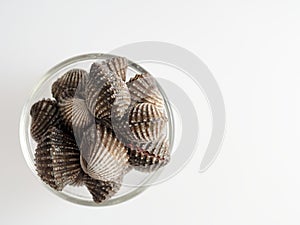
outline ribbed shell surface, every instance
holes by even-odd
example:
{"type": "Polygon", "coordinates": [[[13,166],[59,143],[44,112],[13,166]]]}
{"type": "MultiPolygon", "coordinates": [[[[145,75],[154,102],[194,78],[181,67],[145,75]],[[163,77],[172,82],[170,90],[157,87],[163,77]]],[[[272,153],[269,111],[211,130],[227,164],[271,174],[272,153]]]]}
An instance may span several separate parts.
{"type": "Polygon", "coordinates": [[[103,66],[107,66],[107,68],[111,71],[115,73],[124,81],[126,81],[126,73],[128,66],[128,60],[124,57],[113,57],[113,58],[105,60],[102,64],[103,66]]]}
{"type": "Polygon", "coordinates": [[[143,142],[155,141],[161,134],[165,128],[168,120],[166,116],[162,111],[152,104],[148,103],[139,103],[132,107],[132,109],[119,121],[113,121],[113,126],[116,130],[117,137],[122,139],[126,144],[133,141],[140,142],[145,143],[143,142]]]}
{"type": "Polygon", "coordinates": [[[85,70],[79,69],[71,69],[53,83],[51,91],[53,96],[56,100],[60,99],[61,95],[67,92],[72,96],[79,96],[83,97],[84,93],[86,79],[87,77],[87,73],[85,70]]]}
{"type": "Polygon", "coordinates": [[[31,119],[31,124],[30,131],[33,138],[36,142],[40,142],[40,141],[45,133],[46,133],[50,126],[55,126],[59,125],[60,119],[59,111],[57,103],[55,100],[48,99],[44,99],[42,100],[37,102],[32,106],[30,111],[31,119]]]}
{"type": "Polygon", "coordinates": [[[73,183],[81,170],[80,163],[80,153],[75,141],[71,136],[56,128],[52,126],[47,132],[43,138],[41,143],[37,145],[35,156],[35,160],[36,170],[38,174],[42,180],[53,188],[60,191],[68,184],[73,183]]]}
{"type": "Polygon", "coordinates": [[[63,97],[65,98],[61,98],[58,104],[62,121],[67,127],[71,130],[83,129],[87,127],[92,123],[94,119],[87,107],[84,99],[73,97],[63,97]]]}
{"type": "Polygon", "coordinates": [[[157,86],[157,85],[156,81],[154,77],[147,73],[143,74],[138,74],[127,82],[128,89],[130,94],[132,103],[130,104],[141,103],[150,103],[156,106],[157,108],[162,109],[164,108],[164,101],[162,96],[157,86]]]}
{"type": "Polygon", "coordinates": [[[88,175],[95,179],[106,181],[115,181],[121,179],[128,170],[129,165],[128,162],[127,150],[126,150],[124,145],[118,140],[110,129],[105,126],[97,124],[96,126],[91,126],[84,134],[82,142],[80,147],[81,153],[80,161],[83,169],[88,175]]]}
{"type": "Polygon", "coordinates": [[[98,119],[102,119],[107,117],[111,117],[111,113],[116,117],[122,117],[130,104],[130,95],[127,87],[125,83],[121,79],[121,78],[111,71],[107,71],[103,69],[103,65],[97,63],[93,63],[90,71],[89,78],[86,85],[86,100],[87,106],[91,113],[98,119]],[[113,105],[115,110],[112,111],[113,105]]]}
{"type": "Polygon", "coordinates": [[[120,181],[106,181],[98,180],[94,179],[89,176],[84,176],[83,179],[83,181],[86,186],[88,190],[91,194],[94,201],[94,202],[98,203],[102,203],[104,201],[108,200],[112,196],[120,189],[121,185],[120,181]]]}
{"type": "Polygon", "coordinates": [[[154,142],[149,142],[144,144],[136,143],[135,143],[128,145],[127,150],[128,148],[129,161],[130,165],[134,166],[134,168],[140,171],[145,172],[151,172],[160,168],[168,163],[170,158],[169,141],[166,135],[163,135],[154,142]]]}

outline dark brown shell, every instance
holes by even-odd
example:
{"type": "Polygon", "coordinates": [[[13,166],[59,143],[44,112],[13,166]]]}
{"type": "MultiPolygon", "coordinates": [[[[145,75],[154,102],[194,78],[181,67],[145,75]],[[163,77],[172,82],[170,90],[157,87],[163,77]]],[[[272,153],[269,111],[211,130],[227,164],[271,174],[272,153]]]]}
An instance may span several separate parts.
{"type": "Polygon", "coordinates": [[[143,172],[151,172],[156,170],[162,167],[168,163],[170,159],[169,142],[169,141],[166,135],[162,135],[157,141],[143,144],[139,143],[134,143],[127,146],[129,158],[129,163],[136,169],[143,172]]]}
{"type": "Polygon", "coordinates": [[[128,89],[130,93],[132,104],[139,103],[150,103],[156,106],[157,108],[162,109],[164,108],[164,101],[162,96],[157,86],[157,85],[156,81],[154,77],[147,73],[143,74],[138,74],[127,82],[128,89]]]}
{"type": "Polygon", "coordinates": [[[36,142],[39,142],[47,131],[50,126],[55,126],[59,125],[60,121],[59,111],[57,103],[55,100],[48,99],[44,99],[42,100],[37,102],[32,106],[30,111],[31,119],[31,125],[30,129],[32,137],[36,142]]]}
{"type": "Polygon", "coordinates": [[[106,65],[108,69],[112,71],[118,75],[123,81],[126,81],[126,73],[128,66],[128,60],[124,57],[114,57],[110,59],[105,60],[107,61],[102,62],[102,65],[106,65]]]}
{"type": "Polygon", "coordinates": [[[127,87],[125,83],[113,72],[104,70],[102,65],[97,63],[93,63],[90,71],[89,78],[86,85],[86,102],[87,106],[90,111],[97,119],[101,119],[113,116],[117,118],[122,117],[130,104],[130,95],[127,87]]]}
{"type": "Polygon", "coordinates": [[[41,179],[48,185],[56,190],[61,191],[66,185],[74,182],[78,176],[81,170],[80,163],[80,153],[75,141],[73,137],[65,133],[65,132],[54,127],[51,127],[44,136],[42,140],[38,145],[36,149],[35,156],[35,160],[36,170],[41,179]]]}
{"type": "Polygon", "coordinates": [[[83,177],[83,181],[86,186],[88,190],[91,194],[95,203],[101,203],[107,200],[112,196],[120,189],[121,185],[120,181],[115,182],[111,181],[103,181],[94,179],[87,175],[83,177]]]}
{"type": "Polygon", "coordinates": [[[87,107],[84,99],[73,97],[67,96],[63,96],[65,97],[60,98],[58,104],[62,121],[68,128],[70,130],[74,130],[83,129],[89,126],[94,120],[94,119],[87,107]]]}
{"type": "Polygon", "coordinates": [[[77,176],[73,181],[69,183],[69,185],[77,187],[85,185],[84,184],[84,176],[87,176],[82,169],[81,170],[77,176]]]}
{"type": "Polygon", "coordinates": [[[82,169],[90,176],[95,179],[106,181],[115,181],[121,179],[128,170],[129,165],[128,160],[127,151],[124,145],[117,139],[112,131],[108,127],[104,126],[98,124],[90,127],[84,134],[82,142],[80,147],[81,153],[80,161],[82,169]]]}
{"type": "Polygon", "coordinates": [[[96,123],[101,125],[104,126],[108,127],[109,129],[113,130],[112,123],[112,119],[110,118],[103,118],[105,119],[97,120],[96,119],[96,123]]]}
{"type": "Polygon", "coordinates": [[[132,143],[132,141],[145,143],[147,142],[156,140],[161,134],[165,128],[168,120],[165,114],[155,106],[149,103],[139,103],[132,107],[128,114],[119,121],[113,119],[113,126],[116,130],[117,137],[122,139],[126,143],[132,143]]]}
{"type": "Polygon", "coordinates": [[[69,92],[67,93],[72,95],[70,96],[78,96],[83,97],[84,93],[85,84],[87,76],[87,72],[85,70],[79,69],[71,69],[53,83],[51,91],[52,91],[52,94],[55,99],[59,100],[61,96],[64,92],[69,92]]]}

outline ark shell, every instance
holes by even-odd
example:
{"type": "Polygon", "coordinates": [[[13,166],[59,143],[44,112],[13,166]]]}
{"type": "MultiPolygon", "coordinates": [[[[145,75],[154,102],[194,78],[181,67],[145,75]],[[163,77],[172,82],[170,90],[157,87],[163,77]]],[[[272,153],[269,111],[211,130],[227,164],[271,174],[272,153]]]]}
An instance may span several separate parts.
{"type": "Polygon", "coordinates": [[[84,184],[84,180],[83,180],[85,175],[86,175],[82,169],[81,170],[80,172],[75,179],[71,182],[68,184],[76,187],[77,187],[85,185],[84,184]]]}
{"type": "Polygon", "coordinates": [[[122,117],[130,104],[130,95],[127,87],[125,83],[114,72],[103,69],[103,65],[97,63],[93,63],[90,71],[89,78],[86,85],[86,102],[87,106],[90,111],[97,119],[101,119],[112,116],[118,118],[122,117]]]}
{"type": "Polygon", "coordinates": [[[89,126],[94,120],[93,116],[87,108],[85,100],[80,98],[72,97],[66,95],[59,100],[58,104],[62,121],[68,128],[70,130],[74,130],[83,129],[89,126]]]}
{"type": "Polygon", "coordinates": [[[37,142],[39,142],[42,138],[45,133],[46,133],[50,126],[55,126],[59,125],[60,121],[60,118],[58,106],[56,100],[44,99],[43,100],[36,102],[31,108],[30,113],[32,120],[30,129],[32,138],[37,142]]]}
{"type": "Polygon", "coordinates": [[[130,95],[127,87],[125,83],[123,83],[121,88],[120,88],[118,93],[112,106],[111,107],[111,114],[110,118],[117,119],[122,118],[120,117],[124,116],[130,105],[131,101],[130,95]]]}
{"type": "MultiPolygon", "coordinates": [[[[119,76],[123,81],[126,81],[126,73],[128,66],[128,60],[124,57],[113,57],[113,58],[105,60],[106,61],[101,62],[101,66],[102,65],[104,70],[107,68],[109,70],[113,72],[119,76]]],[[[107,71],[105,71],[105,72],[109,72],[107,71]]]]}
{"type": "Polygon", "coordinates": [[[138,74],[127,82],[128,89],[130,93],[132,104],[137,103],[150,103],[156,106],[157,108],[162,109],[164,108],[164,101],[162,96],[157,86],[157,85],[156,81],[154,77],[147,73],[143,74],[138,74]]]}
{"type": "Polygon", "coordinates": [[[115,181],[117,182],[111,181],[106,181],[98,180],[94,179],[87,175],[86,174],[83,178],[83,181],[86,186],[88,190],[91,194],[93,198],[94,202],[98,203],[102,203],[102,202],[107,200],[112,196],[120,189],[121,185],[120,181],[115,181]]]}
{"type": "Polygon", "coordinates": [[[161,134],[165,128],[167,123],[168,119],[164,113],[154,105],[149,103],[139,103],[134,106],[129,111],[127,115],[123,117],[120,121],[114,120],[113,119],[112,124],[116,132],[117,137],[121,139],[125,143],[132,143],[132,141],[145,143],[147,142],[156,140],[161,134]]]}
{"type": "Polygon", "coordinates": [[[104,181],[114,181],[118,180],[123,177],[124,174],[128,172],[128,166],[129,168],[128,160],[127,151],[124,145],[117,139],[112,131],[108,127],[97,124],[91,126],[84,134],[83,139],[80,146],[81,154],[80,160],[81,166],[85,173],[86,173],[93,178],[104,181]]]}
{"type": "Polygon", "coordinates": [[[113,130],[112,121],[114,121],[110,118],[105,118],[100,120],[96,119],[96,123],[101,125],[104,126],[105,126],[110,129],[113,130]]]}
{"type": "Polygon", "coordinates": [[[169,142],[169,141],[166,135],[164,134],[156,141],[143,144],[138,143],[134,143],[127,146],[129,158],[129,163],[136,169],[143,172],[151,172],[156,170],[162,167],[168,163],[170,159],[169,142]]]}
{"type": "Polygon", "coordinates": [[[35,156],[35,160],[36,170],[41,179],[48,185],[56,190],[60,191],[68,184],[74,183],[79,174],[81,170],[80,161],[80,153],[75,141],[73,137],[65,133],[65,132],[52,126],[44,136],[42,140],[38,145],[36,149],[35,156]]]}
{"type": "Polygon", "coordinates": [[[79,69],[72,69],[67,72],[61,77],[53,83],[52,88],[52,94],[55,99],[59,100],[61,96],[64,92],[68,92],[72,96],[77,96],[84,97],[84,92],[85,84],[87,76],[87,72],[85,70],[79,69]]]}

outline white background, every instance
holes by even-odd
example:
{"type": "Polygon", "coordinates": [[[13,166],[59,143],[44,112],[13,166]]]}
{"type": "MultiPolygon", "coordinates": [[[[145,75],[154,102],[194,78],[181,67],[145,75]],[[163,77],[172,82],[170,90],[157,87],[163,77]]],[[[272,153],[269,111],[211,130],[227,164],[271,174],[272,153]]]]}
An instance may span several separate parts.
{"type": "Polygon", "coordinates": [[[300,184],[299,180],[300,162],[299,145],[300,85],[299,70],[300,42],[300,1],[253,0],[158,1],[153,0],[149,1],[25,1],[1,0],[0,5],[0,91],[1,112],[0,123],[1,150],[0,165],[0,224],[128,224],[160,224],[251,225],[299,224],[300,184]],[[219,84],[225,100],[227,115],[227,132],[221,153],[211,168],[203,174],[197,173],[203,152],[199,151],[185,169],[175,177],[165,183],[151,188],[139,196],[125,203],[113,207],[91,208],[75,205],[58,198],[44,188],[33,175],[27,166],[21,152],[18,134],[19,119],[22,107],[32,88],[47,70],[62,60],[79,54],[93,52],[107,52],[122,45],[143,40],[165,41],[184,47],[199,56],[209,67],[219,84]]]}

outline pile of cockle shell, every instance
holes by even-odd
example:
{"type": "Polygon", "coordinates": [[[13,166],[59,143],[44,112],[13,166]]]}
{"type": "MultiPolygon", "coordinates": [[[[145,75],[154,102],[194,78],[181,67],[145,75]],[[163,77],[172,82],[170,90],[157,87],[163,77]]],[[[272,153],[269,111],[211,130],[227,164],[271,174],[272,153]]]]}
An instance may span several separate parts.
{"type": "Polygon", "coordinates": [[[35,103],[32,107],[30,113],[32,119],[31,124],[31,135],[37,143],[35,154],[35,160],[36,170],[40,178],[53,189],[60,191],[67,185],[81,186],[85,185],[96,203],[100,203],[108,199],[119,190],[124,176],[132,168],[145,172],[152,172],[165,165],[170,160],[169,145],[166,129],[168,121],[166,114],[164,100],[159,90],[155,79],[148,73],[138,74],[126,82],[126,73],[128,66],[128,60],[123,57],[114,57],[104,61],[92,64],[89,73],[81,69],[73,69],[67,72],[54,82],[51,89],[54,99],[44,99],[35,103]]]}

